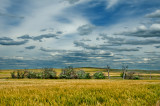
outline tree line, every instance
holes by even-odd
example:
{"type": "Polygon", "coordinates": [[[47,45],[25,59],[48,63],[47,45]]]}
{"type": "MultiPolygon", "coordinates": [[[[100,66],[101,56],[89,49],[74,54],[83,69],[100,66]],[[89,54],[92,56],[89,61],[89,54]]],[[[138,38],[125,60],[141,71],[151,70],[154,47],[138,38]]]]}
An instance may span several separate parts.
{"type": "MultiPolygon", "coordinates": [[[[37,79],[92,79],[90,78],[97,79],[103,79],[107,78],[107,76],[105,76],[105,74],[101,71],[95,72],[91,77],[90,73],[88,73],[83,70],[75,71],[75,69],[71,66],[69,66],[61,70],[61,72],[57,77],[57,75],[56,71],[52,68],[44,68],[42,71],[38,72],[33,71],[29,71],[26,69],[22,71],[23,70],[19,70],[11,72],[11,78],[24,79],[22,78],[37,79]]],[[[139,77],[138,76],[134,76],[135,72],[127,72],[128,66],[122,66],[122,68],[123,72],[119,75],[124,79],[139,79],[139,77]]],[[[108,72],[108,78],[109,80],[110,78],[110,67],[108,64],[105,71],[108,72]]]]}

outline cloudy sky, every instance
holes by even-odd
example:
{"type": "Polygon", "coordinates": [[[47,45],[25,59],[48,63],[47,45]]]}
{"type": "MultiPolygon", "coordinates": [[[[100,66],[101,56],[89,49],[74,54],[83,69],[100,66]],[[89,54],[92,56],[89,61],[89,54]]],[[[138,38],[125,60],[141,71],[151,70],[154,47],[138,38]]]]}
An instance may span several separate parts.
{"type": "Polygon", "coordinates": [[[70,65],[74,67],[106,67],[107,63],[112,68],[121,68],[122,64],[127,64],[130,69],[160,69],[160,1],[158,0],[84,0],[0,0],[0,69],[37,68],[51,67],[58,68],[63,68],[70,65]]]}

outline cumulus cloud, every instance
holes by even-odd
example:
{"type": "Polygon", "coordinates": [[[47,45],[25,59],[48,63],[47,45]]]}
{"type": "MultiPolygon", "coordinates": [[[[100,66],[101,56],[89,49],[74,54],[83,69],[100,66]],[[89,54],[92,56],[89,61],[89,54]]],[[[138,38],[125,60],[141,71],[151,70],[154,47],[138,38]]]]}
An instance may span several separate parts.
{"type": "Polygon", "coordinates": [[[151,18],[160,18],[160,10],[157,10],[154,12],[146,15],[146,17],[151,18]]]}
{"type": "MultiPolygon", "coordinates": [[[[109,45],[115,46],[126,45],[149,45],[156,44],[160,44],[160,41],[157,39],[146,39],[142,40],[132,39],[121,38],[123,37],[119,38],[121,37],[112,37],[105,34],[101,34],[98,36],[100,36],[102,40],[108,40],[104,43],[109,43],[104,45],[106,46],[110,46],[109,45]]],[[[143,26],[138,29],[145,29],[143,26]]]]}
{"type": "Polygon", "coordinates": [[[47,31],[47,29],[42,29],[39,31],[44,32],[42,31],[47,31]]]}
{"type": "Polygon", "coordinates": [[[155,48],[160,48],[160,44],[159,46],[155,46],[155,48]]]}
{"type": "Polygon", "coordinates": [[[128,45],[147,45],[160,44],[160,40],[156,39],[151,39],[139,40],[131,39],[127,40],[129,39],[125,39],[122,41],[115,40],[109,41],[107,42],[111,44],[121,45],[125,45],[123,44],[128,45]]]}
{"type": "Polygon", "coordinates": [[[77,30],[79,33],[79,34],[83,36],[83,35],[87,35],[91,34],[94,28],[94,26],[89,24],[87,24],[85,25],[79,26],[77,29],[77,30]]]}
{"type": "Polygon", "coordinates": [[[42,32],[48,31],[49,32],[53,32],[54,30],[54,28],[46,28],[39,30],[42,32]]]}
{"type": "Polygon", "coordinates": [[[63,32],[61,31],[57,31],[56,34],[63,34],[63,32]]]}
{"type": "Polygon", "coordinates": [[[160,31],[160,24],[153,24],[150,26],[150,30],[156,31],[160,31]]]}
{"type": "Polygon", "coordinates": [[[36,41],[37,40],[41,42],[42,42],[42,39],[45,38],[54,38],[58,39],[57,35],[58,36],[59,35],[48,33],[50,34],[43,34],[38,36],[34,36],[34,38],[32,35],[32,37],[28,35],[24,35],[16,38],[21,39],[29,39],[27,40],[31,39],[36,41]]]}
{"type": "Polygon", "coordinates": [[[8,46],[15,45],[22,45],[27,43],[28,41],[29,40],[20,41],[8,40],[2,40],[4,41],[0,41],[0,45],[4,45],[8,46]]]}
{"type": "Polygon", "coordinates": [[[57,36],[59,35],[48,33],[50,34],[45,34],[34,37],[33,36],[33,40],[39,40],[41,42],[43,38],[54,38],[58,39],[57,36]]]}
{"type": "Polygon", "coordinates": [[[0,45],[4,45],[8,46],[15,45],[22,45],[27,43],[28,41],[29,40],[17,41],[16,41],[8,37],[1,37],[0,40],[0,45]]]}
{"type": "Polygon", "coordinates": [[[91,50],[91,51],[75,50],[57,50],[40,47],[42,48],[39,50],[50,53],[51,56],[59,58],[63,58],[63,62],[65,59],[65,61],[70,62],[79,61],[79,63],[82,59],[84,63],[84,59],[87,60],[91,58],[99,58],[108,57],[112,57],[115,55],[111,52],[108,52],[104,50],[95,51],[97,52],[91,50]],[[72,60],[69,60],[70,59],[72,60]]]}
{"type": "Polygon", "coordinates": [[[87,38],[84,38],[79,41],[85,42],[88,41],[93,41],[87,38]]]}
{"type": "Polygon", "coordinates": [[[77,47],[81,47],[85,49],[94,50],[102,50],[115,51],[121,52],[126,51],[128,52],[133,51],[139,51],[139,48],[120,48],[118,47],[119,48],[112,47],[114,48],[108,47],[105,45],[98,45],[96,46],[92,45],[88,45],[82,42],[76,41],[74,41],[74,45],[77,47]]]}
{"type": "Polygon", "coordinates": [[[128,36],[143,37],[145,38],[150,37],[160,37],[160,24],[152,24],[148,30],[147,28],[143,26],[144,27],[139,27],[135,30],[127,31],[115,34],[116,35],[123,35],[128,36]]]}
{"type": "Polygon", "coordinates": [[[34,49],[36,47],[34,46],[27,46],[29,47],[25,47],[25,49],[34,49]]]}
{"type": "Polygon", "coordinates": [[[28,35],[24,35],[16,38],[21,39],[31,39],[33,38],[28,35]]]}
{"type": "Polygon", "coordinates": [[[46,48],[41,47],[40,50],[46,52],[53,52],[55,50],[46,48]]]}
{"type": "Polygon", "coordinates": [[[106,34],[99,34],[99,36],[100,36],[102,40],[115,41],[123,41],[124,39],[125,38],[115,37],[111,37],[106,34]]]}
{"type": "MultiPolygon", "coordinates": [[[[154,59],[150,57],[155,55],[154,54],[148,55],[147,53],[143,53],[148,49],[152,51],[158,51],[159,45],[160,43],[157,38],[152,38],[160,36],[160,28],[158,22],[158,16],[154,14],[147,14],[146,18],[147,17],[153,18],[154,22],[148,23],[140,26],[136,28],[136,30],[127,31],[121,35],[111,35],[118,31],[129,30],[133,27],[137,26],[140,22],[151,19],[140,17],[148,11],[158,8],[157,0],[152,2],[149,6],[143,6],[151,2],[145,2],[146,0],[139,1],[137,0],[134,1],[118,0],[54,0],[38,1],[28,0],[19,4],[18,1],[14,2],[11,0],[0,0],[0,24],[0,34],[7,37],[0,38],[0,42],[6,45],[22,45],[24,46],[14,46],[5,48],[5,46],[0,46],[0,55],[4,57],[7,56],[20,56],[16,58],[9,58],[2,61],[5,61],[2,65],[0,61],[0,68],[4,67],[21,68],[30,68],[51,67],[55,67],[62,68],[68,64],[72,64],[82,66],[91,66],[104,67],[108,62],[112,66],[117,68],[121,68],[121,63],[127,62],[133,65],[143,65],[145,66],[137,66],[132,68],[146,68],[146,63],[144,64],[144,61],[150,64],[152,60],[146,60],[149,59],[154,59]],[[38,43],[44,40],[48,41],[41,43],[45,47],[41,47],[40,43],[38,43]],[[25,42],[31,41],[29,45],[23,45],[25,42]],[[119,53],[124,54],[121,56],[115,55],[115,53],[119,53]],[[30,57],[31,60],[24,61],[24,59],[30,57]],[[6,6],[10,4],[6,1],[10,1],[11,6],[6,6]],[[152,45],[147,47],[143,45],[152,45]],[[23,52],[21,52],[25,49],[29,49],[23,52]],[[116,5],[119,9],[115,9],[116,5]],[[158,45],[151,46],[156,43],[158,45]],[[33,48],[38,47],[39,50],[33,48]],[[24,36],[17,36],[14,35],[22,35],[24,36]],[[11,54],[7,52],[12,51],[11,54]],[[18,40],[13,38],[17,37],[18,40]],[[28,33],[29,35],[23,35],[28,33]],[[139,39],[138,37],[144,37],[139,39]],[[24,57],[22,61],[21,57],[24,57]],[[4,63],[7,66],[3,66],[4,63]],[[87,38],[84,36],[87,35],[87,38]],[[54,48],[59,49],[55,50],[54,48]],[[20,17],[22,16],[26,18],[20,17]],[[152,25],[148,25],[152,23],[152,25]],[[141,47],[137,46],[141,45],[141,47]],[[53,40],[50,39],[57,39],[53,40]]],[[[159,63],[158,57],[154,57],[155,61],[153,62],[159,63]]],[[[154,12],[157,14],[159,12],[154,12]]],[[[156,66],[159,68],[159,65],[156,66]]]]}
{"type": "Polygon", "coordinates": [[[14,40],[8,37],[2,37],[1,39],[0,37],[0,41],[4,41],[3,40],[7,41],[14,40]]]}

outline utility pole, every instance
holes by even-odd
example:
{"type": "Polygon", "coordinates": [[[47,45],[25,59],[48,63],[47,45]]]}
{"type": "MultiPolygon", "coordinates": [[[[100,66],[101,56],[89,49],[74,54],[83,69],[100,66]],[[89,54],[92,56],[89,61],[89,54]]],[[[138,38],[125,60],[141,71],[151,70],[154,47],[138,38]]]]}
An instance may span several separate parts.
{"type": "Polygon", "coordinates": [[[108,79],[110,79],[109,70],[110,70],[110,66],[108,65],[107,65],[108,77],[108,79]]]}

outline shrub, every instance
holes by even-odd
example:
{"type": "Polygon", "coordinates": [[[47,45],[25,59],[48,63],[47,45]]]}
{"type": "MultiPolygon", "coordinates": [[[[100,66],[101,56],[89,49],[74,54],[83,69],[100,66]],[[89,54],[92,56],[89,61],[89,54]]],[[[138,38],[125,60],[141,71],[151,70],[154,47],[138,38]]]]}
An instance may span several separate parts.
{"type": "Polygon", "coordinates": [[[104,73],[100,72],[97,72],[92,76],[96,79],[105,79],[105,77],[104,73]]]}
{"type": "Polygon", "coordinates": [[[79,71],[77,71],[76,74],[78,79],[90,79],[91,78],[90,73],[85,73],[85,71],[81,70],[79,71]]]}
{"type": "Polygon", "coordinates": [[[137,80],[141,78],[138,76],[134,76],[133,80],[134,79],[137,80]]]}
{"type": "Polygon", "coordinates": [[[27,77],[27,78],[32,79],[33,78],[37,78],[37,73],[30,71],[29,70],[27,77]]]}
{"type": "Polygon", "coordinates": [[[124,72],[120,73],[120,77],[124,78],[123,77],[123,74],[125,73],[122,73],[124,72]]]}
{"type": "Polygon", "coordinates": [[[84,79],[91,79],[90,73],[86,73],[84,79]]]}
{"type": "Polygon", "coordinates": [[[126,76],[127,79],[133,79],[134,77],[135,72],[128,72],[126,76]]]}
{"type": "MultiPolygon", "coordinates": [[[[124,72],[120,73],[120,77],[124,78],[123,77],[124,73],[124,72]]],[[[125,73],[125,78],[123,79],[126,79],[127,74],[125,73]]]]}
{"type": "Polygon", "coordinates": [[[11,78],[16,78],[18,77],[14,74],[17,72],[14,71],[12,72],[11,73],[11,78]]]}
{"type": "Polygon", "coordinates": [[[35,78],[40,79],[44,78],[43,77],[43,73],[42,72],[39,72],[35,73],[35,78]]]}
{"type": "Polygon", "coordinates": [[[66,69],[62,69],[62,71],[59,76],[59,78],[61,78],[64,79],[62,78],[68,79],[72,79],[77,78],[77,76],[75,70],[74,71],[73,67],[69,66],[69,67],[64,68],[66,69]]]}
{"type": "MultiPolygon", "coordinates": [[[[140,79],[139,76],[135,76],[135,74],[134,76],[135,72],[128,72],[126,73],[125,74],[125,79],[140,79]]],[[[123,77],[123,71],[120,75],[120,77],[124,78],[123,77]]]]}
{"type": "Polygon", "coordinates": [[[25,71],[21,70],[17,70],[17,74],[16,78],[21,79],[26,78],[28,74],[28,71],[26,69],[25,71]]]}
{"type": "Polygon", "coordinates": [[[26,70],[19,70],[11,72],[11,78],[16,78],[20,79],[27,78],[28,71],[26,70]]]}
{"type": "Polygon", "coordinates": [[[43,72],[43,75],[39,74],[38,75],[39,77],[43,76],[44,79],[56,79],[57,78],[56,73],[52,68],[45,68],[43,72]]]}

